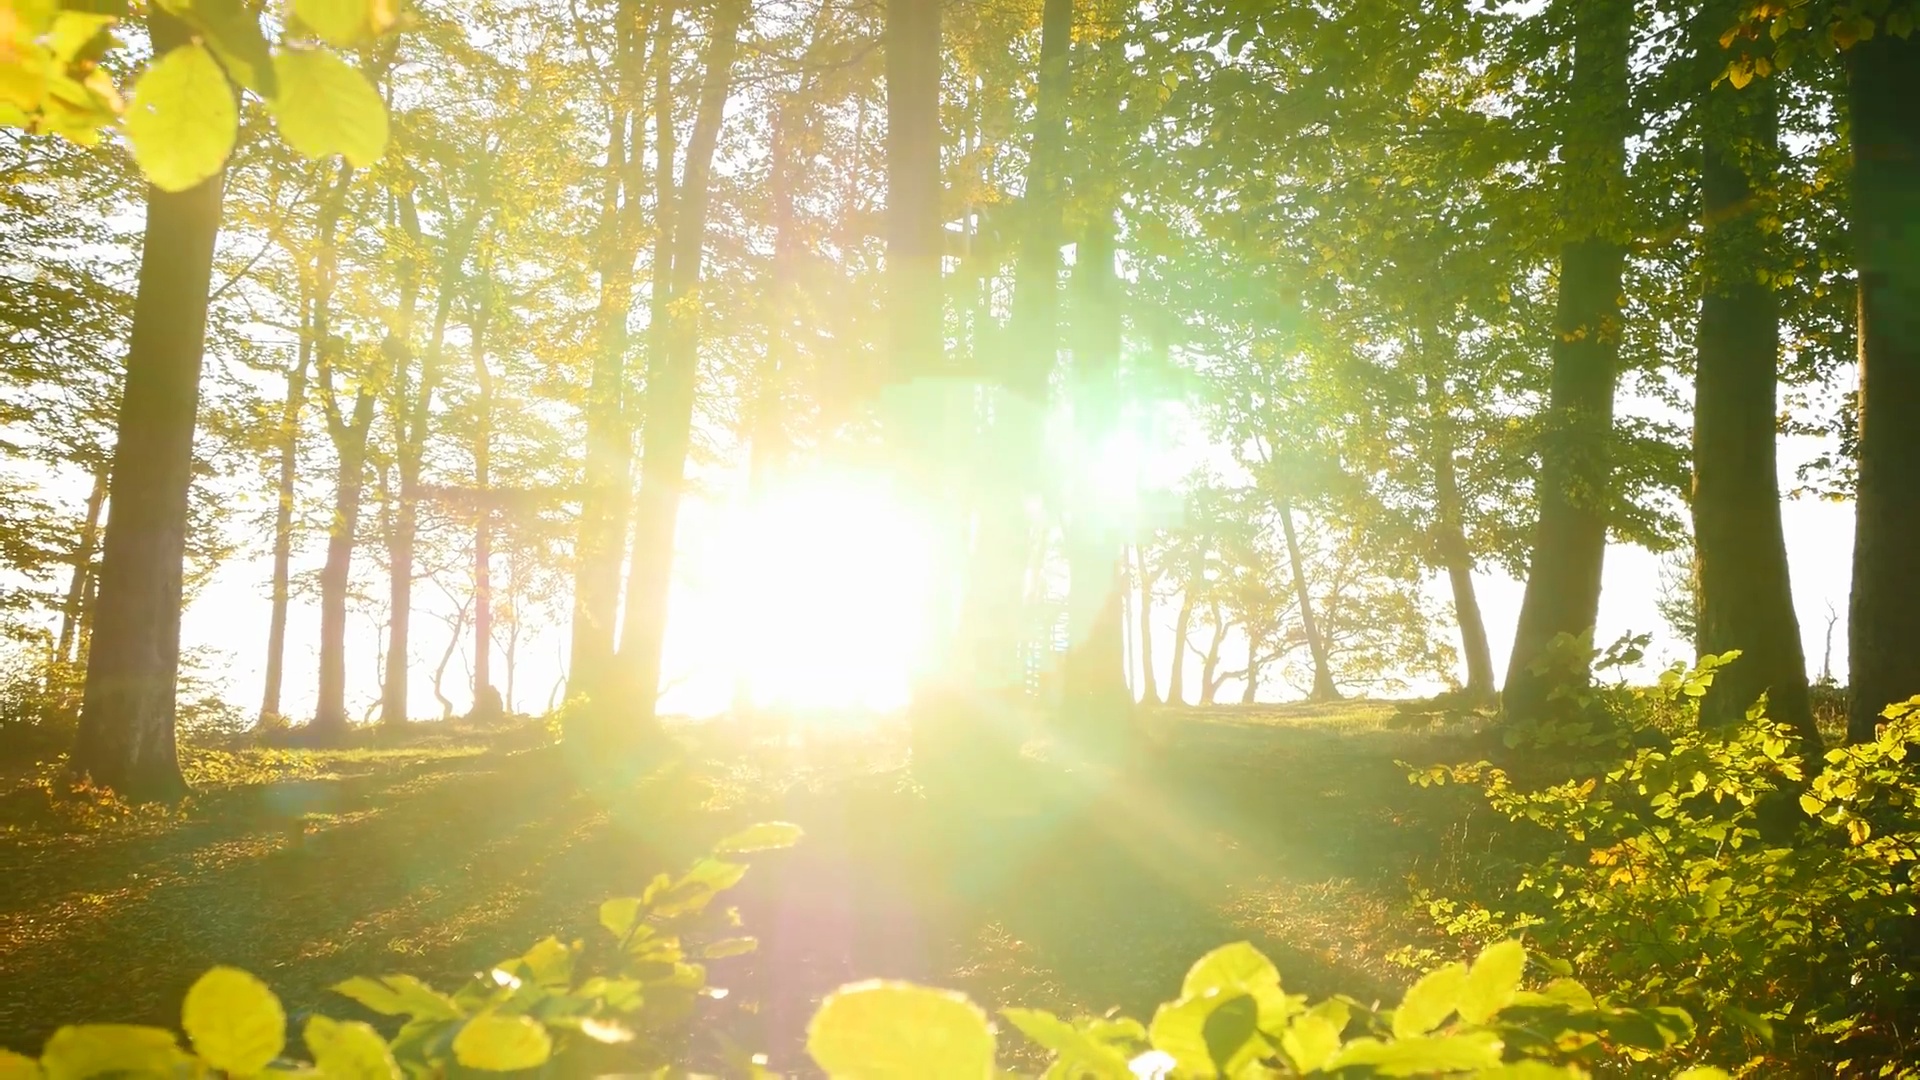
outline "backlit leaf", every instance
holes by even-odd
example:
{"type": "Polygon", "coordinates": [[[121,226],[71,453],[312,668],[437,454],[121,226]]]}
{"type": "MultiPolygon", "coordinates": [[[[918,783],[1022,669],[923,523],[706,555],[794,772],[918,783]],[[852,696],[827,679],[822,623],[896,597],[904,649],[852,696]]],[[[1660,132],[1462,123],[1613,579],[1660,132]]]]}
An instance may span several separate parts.
{"type": "Polygon", "coordinates": [[[1464,1021],[1481,1025],[1512,1002],[1519,988],[1526,962],[1525,949],[1518,940],[1507,940],[1489,946],[1476,958],[1459,993],[1458,1010],[1464,1021]]]}
{"type": "Polygon", "coordinates": [[[206,48],[196,43],[176,47],[149,67],[133,85],[125,126],[135,160],[152,183],[163,191],[182,192],[219,173],[234,147],[239,114],[233,91],[218,62],[206,48]]]}
{"type": "Polygon", "coordinates": [[[452,999],[434,990],[413,976],[393,975],[379,979],[357,976],[335,985],[332,989],[373,1011],[385,1015],[403,1015],[431,1019],[458,1019],[462,1014],[452,999]]]}
{"type": "Polygon", "coordinates": [[[270,104],[283,138],[296,150],[313,159],[339,154],[355,167],[369,166],[382,157],[388,138],[388,116],[379,94],[360,72],[328,50],[284,49],[274,58],[280,91],[270,104]]]}
{"type": "Polygon", "coordinates": [[[401,1074],[386,1043],[372,1027],[364,1023],[336,1021],[324,1016],[315,1015],[308,1020],[304,1033],[304,1041],[321,1073],[329,1080],[391,1080],[401,1074]]]}
{"type": "Polygon", "coordinates": [[[158,1028],[131,1025],[99,1024],[62,1027],[50,1038],[43,1051],[41,1065],[48,1080],[79,1080],[119,1073],[141,1076],[170,1074],[187,1059],[172,1033],[158,1028]]]}
{"type": "Polygon", "coordinates": [[[488,1013],[470,1019],[454,1038],[452,1046],[456,1061],[464,1067],[492,1071],[514,1071],[536,1068],[546,1063],[552,1052],[551,1036],[541,1024],[527,1016],[505,1016],[488,1013]]]}
{"type": "Polygon", "coordinates": [[[1396,1038],[1403,1039],[1426,1034],[1439,1026],[1456,1008],[1468,974],[1466,964],[1452,963],[1428,973],[1411,988],[1393,1015],[1392,1028],[1396,1038]]]}
{"type": "Polygon", "coordinates": [[[830,1077],[847,1080],[876,1080],[913,1077],[928,1080],[985,1080],[993,1074],[995,1039],[984,1012],[962,995],[900,982],[871,981],[845,987],[828,997],[809,1024],[807,1046],[810,1056],[830,1077]]]}
{"type": "Polygon", "coordinates": [[[801,839],[803,832],[800,826],[784,822],[763,822],[736,833],[720,841],[714,849],[717,854],[737,854],[791,847],[801,839]]]}
{"type": "Polygon", "coordinates": [[[39,1064],[35,1059],[9,1051],[0,1049],[0,1080],[37,1080],[42,1074],[39,1064]]]}
{"type": "Polygon", "coordinates": [[[351,45],[367,35],[371,29],[368,0],[294,0],[293,9],[299,20],[330,44],[343,47],[351,45]]]}
{"type": "Polygon", "coordinates": [[[279,1000],[263,982],[245,971],[225,966],[213,968],[200,977],[188,991],[182,1008],[182,1025],[196,1053],[216,1069],[240,1076],[256,1075],[280,1054],[285,1042],[286,1015],[279,1000]]]}

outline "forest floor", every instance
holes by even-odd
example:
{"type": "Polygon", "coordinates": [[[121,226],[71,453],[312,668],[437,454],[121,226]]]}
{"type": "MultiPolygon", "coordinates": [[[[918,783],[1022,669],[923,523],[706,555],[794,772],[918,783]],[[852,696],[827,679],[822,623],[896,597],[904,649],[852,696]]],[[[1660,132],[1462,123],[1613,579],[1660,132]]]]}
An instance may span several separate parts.
{"type": "Polygon", "coordinates": [[[894,727],[688,728],[690,770],[613,794],[578,783],[565,753],[534,726],[492,733],[423,728],[402,742],[333,752],[194,750],[187,759],[198,793],[176,812],[134,812],[61,794],[50,765],[0,775],[0,1045],[31,1053],[63,1021],[175,1023],[183,991],[210,964],[236,964],[262,975],[298,1014],[355,1012],[325,988],[349,975],[409,972],[446,987],[549,934],[588,935],[599,899],[639,891],[654,872],[682,864],[728,830],[757,819],[790,819],[807,829],[798,848],[761,856],[734,898],[760,951],[713,964],[712,981],[739,1003],[728,1037],[796,1065],[806,1020],[822,993],[858,977],[906,977],[965,990],[988,1007],[1020,1003],[1072,1013],[1119,1007],[1141,1017],[1174,991],[1189,963],[1212,946],[1247,938],[1270,953],[1293,991],[1391,997],[1407,978],[1390,954],[1423,939],[1409,902],[1408,878],[1442,878],[1461,854],[1466,792],[1412,787],[1398,761],[1454,761],[1470,755],[1460,727],[1381,702],[1182,710],[1154,714],[1149,762],[1124,777],[1048,764],[1030,748],[1014,770],[953,798],[928,798],[904,767],[905,735],[894,727]]]}

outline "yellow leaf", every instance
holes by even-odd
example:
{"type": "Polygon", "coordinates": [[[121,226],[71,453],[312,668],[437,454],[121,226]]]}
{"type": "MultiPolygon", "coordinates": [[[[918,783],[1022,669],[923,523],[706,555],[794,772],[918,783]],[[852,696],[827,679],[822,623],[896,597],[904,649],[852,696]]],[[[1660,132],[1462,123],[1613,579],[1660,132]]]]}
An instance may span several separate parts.
{"type": "Polygon", "coordinates": [[[985,1080],[993,1074],[995,1037],[984,1013],[962,995],[900,982],[874,981],[846,986],[827,998],[808,1025],[807,1052],[834,1080],[985,1080]]]}
{"type": "Polygon", "coordinates": [[[130,1025],[101,1024],[62,1027],[50,1038],[43,1051],[41,1065],[48,1080],[84,1080],[109,1074],[168,1075],[188,1060],[172,1033],[158,1028],[130,1025]]]}
{"type": "Polygon", "coordinates": [[[1459,995],[1458,1010],[1462,1019],[1473,1024],[1483,1024],[1512,1002],[1519,988],[1526,962],[1525,949],[1518,940],[1507,940],[1490,946],[1481,952],[1472,965],[1459,995]]]}
{"type": "Polygon", "coordinates": [[[149,67],[134,84],[125,127],[135,160],[151,182],[163,191],[182,192],[217,174],[226,162],[237,135],[238,111],[234,93],[220,65],[206,48],[196,43],[177,47],[149,67]]]}
{"type": "Polygon", "coordinates": [[[1410,988],[1392,1017],[1392,1028],[1396,1039],[1406,1039],[1433,1031],[1455,1010],[1468,975],[1467,965],[1456,962],[1437,969],[1425,975],[1410,988]]]}
{"type": "Polygon", "coordinates": [[[270,104],[283,138],[297,151],[313,159],[339,154],[355,167],[367,167],[382,157],[388,138],[388,119],[385,107],[377,91],[360,72],[329,51],[313,49],[285,49],[273,57],[279,92],[270,104]]]}
{"type": "Polygon", "coordinates": [[[322,1075],[329,1080],[393,1080],[401,1074],[384,1040],[371,1026],[361,1022],[340,1022],[316,1014],[308,1020],[304,1033],[306,1045],[322,1075]]]}
{"type": "Polygon", "coordinates": [[[202,976],[187,993],[183,1006],[182,1024],[196,1052],[213,1067],[230,1074],[245,1076],[257,1074],[279,1055],[284,1046],[286,1018],[280,1001],[266,985],[247,972],[231,967],[215,967],[202,976]]]}
{"type": "Polygon", "coordinates": [[[368,0],[294,0],[293,9],[299,20],[330,44],[343,47],[353,44],[365,36],[371,28],[370,24],[368,0]]]}
{"type": "Polygon", "coordinates": [[[546,1063],[552,1052],[551,1037],[541,1024],[525,1016],[505,1016],[488,1013],[470,1019],[455,1037],[452,1045],[456,1061],[464,1067],[492,1071],[514,1071],[536,1068],[546,1063]]]}
{"type": "Polygon", "coordinates": [[[34,1059],[10,1051],[0,1050],[0,1080],[38,1080],[42,1075],[38,1062],[34,1059]]]}

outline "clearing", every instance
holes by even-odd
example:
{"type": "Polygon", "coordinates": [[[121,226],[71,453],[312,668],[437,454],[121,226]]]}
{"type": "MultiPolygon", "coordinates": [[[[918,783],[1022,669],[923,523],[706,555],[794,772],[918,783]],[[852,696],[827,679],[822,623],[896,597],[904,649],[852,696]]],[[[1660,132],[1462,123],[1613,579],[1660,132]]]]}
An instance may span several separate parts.
{"type": "Polygon", "coordinates": [[[1407,875],[1435,876],[1460,850],[1461,791],[1410,787],[1396,759],[1456,760],[1467,754],[1458,734],[1423,731],[1391,703],[1186,709],[1155,714],[1149,767],[1125,778],[1084,775],[1023,758],[1024,776],[957,802],[927,799],[903,768],[904,734],[889,727],[783,736],[720,725],[687,729],[688,770],[610,794],[581,790],[565,753],[532,727],[501,733],[428,731],[399,744],[340,751],[195,751],[189,767],[202,791],[177,813],[132,813],[51,796],[45,769],[5,777],[0,802],[0,1045],[33,1053],[60,1022],[174,1023],[184,989],[210,964],[238,964],[267,978],[293,1011],[357,1012],[326,988],[347,975],[409,972],[445,987],[550,933],[587,935],[599,900],[639,890],[655,871],[684,863],[723,832],[755,819],[791,819],[808,833],[797,849],[761,856],[734,898],[760,951],[713,965],[713,983],[730,989],[728,1038],[771,1051],[775,1067],[796,1065],[805,1022],[822,993],[857,977],[898,976],[964,989],[988,1007],[1018,1003],[1076,1012],[1119,1006],[1141,1016],[1174,989],[1187,964],[1212,946],[1245,937],[1269,952],[1294,991],[1391,997],[1405,978],[1388,954],[1409,942],[1407,875]]]}

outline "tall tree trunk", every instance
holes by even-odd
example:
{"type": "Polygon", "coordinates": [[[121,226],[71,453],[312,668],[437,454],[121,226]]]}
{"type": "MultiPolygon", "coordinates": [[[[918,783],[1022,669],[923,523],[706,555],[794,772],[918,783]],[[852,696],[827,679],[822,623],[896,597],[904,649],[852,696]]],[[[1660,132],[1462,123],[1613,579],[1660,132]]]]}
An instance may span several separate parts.
{"type": "Polygon", "coordinates": [[[706,51],[701,92],[672,218],[673,254],[667,282],[669,298],[661,350],[649,358],[640,488],[636,504],[634,540],[619,666],[631,690],[630,707],[644,731],[655,723],[677,526],[698,386],[700,331],[699,291],[704,250],[712,164],[731,84],[745,0],[721,0],[716,6],[706,51]]]}
{"type": "Polygon", "coordinates": [[[484,269],[476,283],[472,320],[472,363],[477,391],[473,451],[477,497],[474,546],[475,613],[474,712],[481,712],[483,701],[491,701],[491,661],[493,626],[491,559],[493,501],[490,486],[491,439],[493,416],[493,380],[486,353],[490,298],[484,269]]]}
{"type": "Polygon", "coordinates": [[[1327,649],[1313,613],[1309,589],[1300,548],[1289,502],[1282,501],[1278,508],[1302,620],[1302,626],[1314,667],[1314,682],[1308,700],[1319,702],[1338,700],[1341,696],[1332,677],[1327,649]]]}
{"type": "Polygon", "coordinates": [[[1215,704],[1216,696],[1222,680],[1217,677],[1224,641],[1230,628],[1224,618],[1219,601],[1211,601],[1209,605],[1212,633],[1208,648],[1204,654],[1201,675],[1201,685],[1200,706],[1211,706],[1215,704]]]}
{"type": "MultiPolygon", "coordinates": [[[[422,354],[418,390],[409,399],[407,371],[413,356],[411,336],[418,286],[410,259],[402,271],[402,296],[396,326],[385,342],[394,367],[389,398],[400,480],[394,524],[388,535],[390,579],[390,623],[381,704],[381,723],[392,725],[407,722],[410,666],[411,605],[422,466],[433,398],[441,379],[445,334],[462,270],[487,203],[486,160],[477,165],[483,172],[474,204],[463,221],[455,223],[448,237],[439,276],[433,324],[426,351],[422,354]]],[[[400,198],[401,223],[416,246],[423,242],[416,209],[410,192],[400,198]]]]}
{"type": "MultiPolygon", "coordinates": [[[[140,269],[109,492],[114,507],[106,527],[88,667],[72,765],[95,782],[131,798],[173,799],[186,793],[175,747],[175,699],[189,486],[213,254],[221,217],[223,175],[218,174],[194,188],[171,194],[149,187],[140,269]]],[[[185,25],[158,10],[148,16],[155,52],[163,53],[190,40],[185,25]]]]}
{"type": "Polygon", "coordinates": [[[1435,547],[1441,564],[1448,576],[1467,669],[1466,691],[1471,701],[1490,701],[1496,693],[1489,642],[1472,575],[1473,561],[1464,530],[1458,482],[1453,420],[1443,375],[1423,378],[1423,389],[1428,405],[1432,463],[1436,496],[1435,547]]]}
{"type": "Polygon", "coordinates": [[[1003,382],[1008,392],[996,402],[986,453],[981,456],[988,473],[979,520],[979,539],[967,596],[963,627],[976,679],[984,690],[1006,690],[1020,685],[1030,561],[1037,525],[1030,511],[1039,462],[1049,387],[1059,349],[1059,278],[1064,202],[1067,97],[1071,89],[1070,70],[1073,0],[1044,0],[1034,127],[1020,216],[1021,239],[1017,257],[1003,382]]]}
{"type": "MultiPolygon", "coordinates": [[[[1768,697],[1770,719],[1791,725],[1814,749],[1821,745],[1809,699],[1805,658],[1792,597],[1781,516],[1776,453],[1776,382],[1780,346],[1778,304],[1770,286],[1757,278],[1756,269],[1779,262],[1759,221],[1777,150],[1775,79],[1763,79],[1740,91],[1728,83],[1704,89],[1702,122],[1702,295],[1695,388],[1693,512],[1701,609],[1696,639],[1702,655],[1739,650],[1742,658],[1719,673],[1702,704],[1704,720],[1717,726],[1737,722],[1763,693],[1768,697]]],[[[1738,20],[1738,3],[1709,4],[1713,16],[1701,19],[1700,48],[1712,70],[1721,66],[1720,31],[1738,20]]]]}
{"type": "Polygon", "coordinates": [[[1183,583],[1181,605],[1177,613],[1174,628],[1174,647],[1164,705],[1187,705],[1185,691],[1185,661],[1188,650],[1192,619],[1194,613],[1196,590],[1200,584],[1204,557],[1203,549],[1199,549],[1203,553],[1194,555],[1183,583]]]}
{"type": "Polygon", "coordinates": [[[1883,32],[1847,51],[1853,168],[1851,228],[1859,279],[1860,400],[1855,548],[1848,630],[1850,679],[1849,738],[1855,742],[1872,738],[1884,707],[1920,693],[1920,562],[1913,558],[1914,539],[1920,531],[1920,369],[1920,203],[1920,35],[1902,39],[1883,32]]]}
{"type": "MultiPolygon", "coordinates": [[[[1067,533],[1069,564],[1069,640],[1064,671],[1063,713],[1070,723],[1107,753],[1122,751],[1133,703],[1127,684],[1128,659],[1122,643],[1126,608],[1125,546],[1113,514],[1101,505],[1088,476],[1074,478],[1075,493],[1067,533]]],[[[1122,328],[1114,269],[1113,225],[1111,215],[1095,213],[1078,248],[1075,272],[1077,329],[1073,373],[1073,409],[1077,441],[1086,455],[1118,426],[1118,383],[1122,328]]]]}
{"type": "Polygon", "coordinates": [[[1150,572],[1144,545],[1134,545],[1133,552],[1137,579],[1140,590],[1137,613],[1139,652],[1143,672],[1142,687],[1142,702],[1150,705],[1162,703],[1156,675],[1153,647],[1152,616],[1154,578],[1150,572]]]}
{"type": "Polygon", "coordinates": [[[314,342],[311,325],[312,305],[310,290],[302,289],[300,339],[294,368],[288,374],[286,400],[280,420],[280,453],[271,586],[271,604],[263,698],[257,723],[263,727],[281,723],[284,718],[281,708],[287,623],[291,591],[290,573],[293,538],[293,516],[297,481],[300,419],[307,394],[308,373],[312,363],[314,342]]]}
{"type": "MultiPolygon", "coordinates": [[[[620,0],[615,17],[619,22],[618,92],[610,113],[600,221],[600,291],[596,315],[598,343],[586,406],[586,451],[581,515],[577,543],[568,681],[568,694],[593,696],[603,691],[614,652],[616,623],[620,602],[620,565],[625,546],[631,465],[631,434],[626,414],[628,323],[634,299],[634,266],[639,250],[638,212],[643,192],[634,179],[640,168],[641,150],[628,135],[630,117],[637,117],[643,60],[638,0],[620,0]]],[[[662,139],[659,148],[662,174],[671,174],[671,145],[662,139]]],[[[661,0],[659,24],[670,32],[673,3],[661,0]]],[[[663,132],[671,126],[670,112],[657,119],[663,132]]],[[[662,33],[655,50],[664,54],[668,38],[662,33]]],[[[656,289],[661,271],[655,266],[656,289]]]]}
{"type": "Polygon", "coordinates": [[[320,578],[321,602],[318,691],[311,735],[323,740],[336,740],[345,735],[349,723],[345,703],[345,635],[352,560],[365,481],[366,446],[376,403],[370,381],[361,379],[351,419],[342,418],[333,379],[344,341],[333,336],[331,321],[331,299],[335,281],[336,257],[334,241],[352,179],[352,169],[342,166],[330,197],[323,203],[319,222],[312,325],[320,393],[328,430],[338,461],[334,508],[329,529],[327,554],[320,578]]]}
{"type": "Polygon", "coordinates": [[[62,609],[62,616],[55,657],[60,664],[74,662],[83,601],[94,570],[94,560],[98,545],[101,516],[106,500],[110,475],[108,465],[104,463],[95,470],[93,485],[88,498],[79,541],[73,556],[74,567],[62,609]]]}
{"type": "Polygon", "coordinates": [[[345,641],[352,558],[357,536],[365,480],[366,446],[376,401],[370,388],[358,390],[350,421],[332,420],[333,439],[339,461],[335,501],[329,532],[327,554],[320,577],[321,609],[318,692],[311,734],[321,740],[337,740],[346,734],[349,720],[345,702],[345,641]]]}
{"type": "Polygon", "coordinates": [[[1634,5],[1627,0],[1584,0],[1574,5],[1575,42],[1560,196],[1569,226],[1561,254],[1550,389],[1543,438],[1532,559],[1506,679],[1504,705],[1511,715],[1538,710],[1552,685],[1533,668],[1558,634],[1578,635],[1594,628],[1598,609],[1611,485],[1610,451],[1621,326],[1620,302],[1624,248],[1612,234],[1624,184],[1624,139],[1632,118],[1627,76],[1634,5]]]}
{"type": "Polygon", "coordinates": [[[1262,643],[1259,635],[1253,632],[1250,627],[1248,634],[1247,663],[1241,705],[1252,705],[1256,703],[1261,663],[1259,648],[1262,643]]]}

